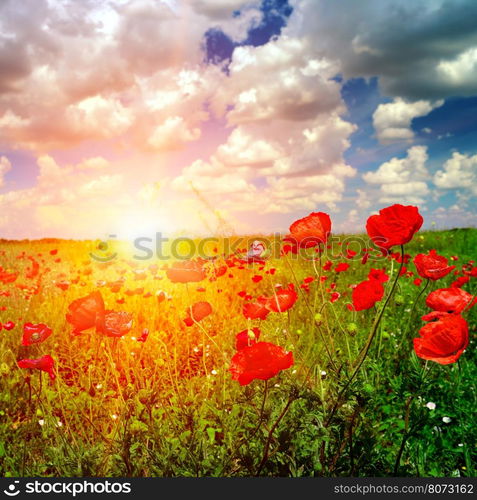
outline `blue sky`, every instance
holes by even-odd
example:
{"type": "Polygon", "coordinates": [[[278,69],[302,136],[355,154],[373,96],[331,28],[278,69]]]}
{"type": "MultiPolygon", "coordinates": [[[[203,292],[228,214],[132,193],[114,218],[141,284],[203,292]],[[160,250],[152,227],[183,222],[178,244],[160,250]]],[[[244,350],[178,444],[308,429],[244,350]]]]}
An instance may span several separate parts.
{"type": "Polygon", "coordinates": [[[218,212],[239,233],[283,231],[297,218],[316,210],[331,213],[334,232],[363,230],[367,216],[392,203],[419,205],[427,227],[475,226],[477,181],[477,28],[469,20],[477,10],[475,1],[421,0],[412,4],[403,0],[325,2],[321,0],[199,0],[193,3],[170,0],[58,1],[28,0],[21,5],[11,0],[0,5],[0,236],[11,238],[53,236],[76,238],[97,237],[114,232],[127,236],[159,230],[184,234],[220,232],[218,212]]]}

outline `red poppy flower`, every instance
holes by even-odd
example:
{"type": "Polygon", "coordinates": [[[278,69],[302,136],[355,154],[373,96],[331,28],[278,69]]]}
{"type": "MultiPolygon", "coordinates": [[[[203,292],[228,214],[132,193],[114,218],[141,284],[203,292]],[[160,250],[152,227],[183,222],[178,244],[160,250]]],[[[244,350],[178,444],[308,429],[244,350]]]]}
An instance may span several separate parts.
{"type": "Polygon", "coordinates": [[[252,281],[255,283],[257,283],[263,280],[263,276],[259,275],[255,275],[252,277],[252,281]]]}
{"type": "Polygon", "coordinates": [[[331,269],[333,264],[332,261],[327,261],[323,266],[323,270],[328,271],[331,269]]]}
{"type": "Polygon", "coordinates": [[[470,280],[469,276],[462,276],[458,278],[453,282],[452,282],[450,286],[452,287],[456,287],[460,288],[464,285],[470,280]]]}
{"type": "Polygon", "coordinates": [[[146,328],[144,328],[142,333],[140,337],[139,336],[136,341],[145,343],[149,335],[149,330],[146,328]]]}
{"type": "Polygon", "coordinates": [[[238,381],[242,386],[247,385],[256,379],[267,380],[293,365],[294,361],[292,352],[288,352],[278,345],[266,342],[259,342],[253,345],[243,348],[233,356],[229,370],[232,374],[232,379],[238,381]]]}
{"type": "Polygon", "coordinates": [[[415,233],[419,230],[423,223],[423,219],[416,206],[405,206],[398,204],[379,210],[379,215],[373,215],[368,218],[366,226],[367,232],[369,236],[377,246],[385,249],[389,249],[395,245],[402,245],[410,241],[415,233]]]}
{"type": "Polygon", "coordinates": [[[415,280],[414,278],[413,284],[416,286],[420,286],[422,283],[422,279],[418,278],[416,278],[415,280]]]}
{"type": "Polygon", "coordinates": [[[307,216],[294,222],[289,228],[290,234],[284,239],[296,244],[301,248],[308,248],[326,242],[331,231],[331,220],[328,214],[321,212],[314,212],[307,216]]]}
{"type": "Polygon", "coordinates": [[[45,340],[52,334],[52,330],[48,326],[44,324],[38,324],[26,323],[24,326],[24,331],[22,339],[22,345],[27,346],[34,344],[43,342],[45,340]]]}
{"type": "Polygon", "coordinates": [[[3,284],[7,284],[12,283],[17,279],[18,275],[18,273],[12,272],[14,273],[10,273],[6,271],[0,266],[0,280],[3,284]]]}
{"type": "Polygon", "coordinates": [[[55,380],[55,375],[53,370],[54,368],[54,360],[50,355],[46,355],[36,359],[22,359],[17,362],[18,366],[23,369],[36,369],[47,372],[49,375],[51,380],[55,380]]]}
{"type": "Polygon", "coordinates": [[[415,352],[418,357],[436,362],[440,364],[448,364],[456,362],[467,346],[469,342],[468,327],[467,323],[460,315],[450,314],[440,318],[434,322],[430,322],[422,327],[419,332],[420,337],[413,339],[415,352]]]}
{"type": "Polygon", "coordinates": [[[380,301],[383,297],[384,293],[384,288],[381,282],[375,278],[370,280],[367,280],[360,283],[352,290],[352,300],[354,308],[357,311],[369,309],[374,306],[376,302],[380,301]]]}
{"type": "Polygon", "coordinates": [[[187,312],[188,316],[184,321],[187,326],[192,326],[194,322],[199,322],[207,316],[212,313],[212,307],[209,302],[203,301],[199,301],[194,304],[189,308],[187,312]]]}
{"type": "Polygon", "coordinates": [[[236,350],[238,351],[244,348],[252,345],[256,343],[259,338],[261,333],[260,329],[256,327],[252,329],[247,329],[240,332],[236,335],[236,350]]]}
{"type": "Polygon", "coordinates": [[[269,298],[267,303],[267,307],[271,310],[275,312],[284,312],[293,307],[298,298],[298,296],[292,284],[291,284],[285,289],[280,289],[275,292],[275,295],[269,298]]]}
{"type": "Polygon", "coordinates": [[[132,326],[132,316],[130,313],[123,311],[106,311],[104,319],[104,328],[103,332],[106,336],[113,337],[121,337],[127,334],[131,330],[132,326]]]}
{"type": "Polygon", "coordinates": [[[267,305],[267,299],[264,300],[259,298],[258,302],[248,302],[243,305],[242,311],[245,318],[250,319],[258,319],[265,320],[270,311],[267,305]]]}
{"type": "Polygon", "coordinates": [[[73,334],[77,334],[85,330],[96,327],[98,331],[103,331],[104,327],[104,315],[105,317],[104,302],[101,294],[98,290],[86,296],[75,300],[69,305],[68,310],[69,312],[66,316],[66,320],[74,326],[73,334]]]}
{"type": "Polygon", "coordinates": [[[11,329],[15,328],[15,323],[11,322],[13,321],[8,321],[8,322],[3,324],[3,328],[8,331],[13,330],[11,329]]]}
{"type": "Polygon", "coordinates": [[[380,281],[378,282],[384,283],[388,281],[389,280],[389,276],[381,269],[373,269],[373,268],[369,271],[368,275],[368,279],[374,279],[380,281]]]}
{"type": "Polygon", "coordinates": [[[342,295],[338,292],[333,292],[331,293],[330,302],[332,303],[336,302],[341,296],[342,295]]]}
{"type": "Polygon", "coordinates": [[[477,277],[477,267],[473,267],[469,270],[465,270],[464,273],[469,276],[473,277],[477,277]]]}
{"type": "Polygon", "coordinates": [[[417,254],[413,260],[419,275],[424,278],[432,280],[440,279],[450,273],[456,266],[449,266],[446,258],[437,254],[433,248],[428,254],[417,254]]]}
{"type": "Polygon", "coordinates": [[[343,272],[347,270],[350,266],[348,263],[339,263],[335,268],[335,272],[343,272]]]}
{"type": "Polygon", "coordinates": [[[424,314],[421,319],[424,321],[432,321],[436,319],[439,319],[450,314],[452,314],[451,313],[440,311],[433,311],[429,313],[428,312],[425,316],[424,314]]]}
{"type": "Polygon", "coordinates": [[[166,270],[166,274],[170,281],[174,283],[180,283],[197,282],[201,281],[206,278],[206,273],[203,267],[203,263],[198,261],[190,260],[188,261],[179,261],[172,264],[172,267],[166,270]]]}
{"type": "MultiPolygon", "coordinates": [[[[472,301],[472,295],[458,287],[452,287],[450,288],[446,288],[438,289],[430,293],[427,298],[426,301],[427,306],[436,311],[459,313],[463,311],[472,301]]],[[[477,299],[475,299],[470,307],[471,307],[475,304],[477,299]]]]}

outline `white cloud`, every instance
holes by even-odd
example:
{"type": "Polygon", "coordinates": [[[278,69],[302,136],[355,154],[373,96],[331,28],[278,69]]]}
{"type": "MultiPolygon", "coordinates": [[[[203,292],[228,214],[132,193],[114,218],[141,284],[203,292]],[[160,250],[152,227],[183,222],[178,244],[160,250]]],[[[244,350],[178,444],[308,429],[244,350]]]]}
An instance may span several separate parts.
{"type": "Polygon", "coordinates": [[[460,188],[468,190],[475,195],[477,195],[477,155],[471,156],[457,152],[454,152],[451,158],[446,161],[443,166],[443,169],[436,172],[434,176],[434,182],[437,187],[441,189],[453,189],[460,188]]]}
{"type": "Polygon", "coordinates": [[[426,163],[428,158],[427,151],[427,147],[423,146],[414,146],[407,150],[407,156],[403,158],[394,158],[380,165],[377,170],[365,173],[362,177],[369,184],[393,184],[406,183],[415,179],[424,179],[428,177],[428,173],[426,163]]]}
{"type": "Polygon", "coordinates": [[[426,181],[429,177],[428,170],[426,164],[428,158],[426,146],[414,146],[407,150],[407,156],[403,158],[394,158],[380,165],[376,171],[367,172],[362,176],[365,182],[372,185],[379,185],[381,194],[379,201],[384,203],[397,202],[423,203],[426,197],[429,193],[429,189],[426,181]]]}
{"type": "Polygon", "coordinates": [[[11,170],[11,163],[6,156],[1,156],[0,159],[0,186],[1,188],[4,184],[4,176],[7,172],[11,170]]]}
{"type": "Polygon", "coordinates": [[[153,149],[161,151],[178,149],[182,147],[185,143],[197,140],[201,136],[201,131],[199,127],[189,128],[183,117],[177,116],[168,118],[160,125],[155,128],[149,138],[148,143],[153,149]]]}
{"type": "Polygon", "coordinates": [[[396,141],[411,141],[414,137],[414,133],[411,128],[411,123],[414,118],[427,115],[434,109],[441,106],[444,101],[440,100],[433,103],[423,100],[412,102],[408,102],[400,98],[396,98],[393,102],[379,105],[373,115],[373,123],[378,140],[382,143],[388,143],[396,141]]]}

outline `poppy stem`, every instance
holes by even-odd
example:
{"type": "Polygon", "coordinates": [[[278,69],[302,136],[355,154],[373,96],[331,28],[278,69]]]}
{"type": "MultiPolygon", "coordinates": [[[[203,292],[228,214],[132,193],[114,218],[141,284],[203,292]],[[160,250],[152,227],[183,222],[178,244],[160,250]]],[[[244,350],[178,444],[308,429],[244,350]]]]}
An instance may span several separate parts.
{"type": "Polygon", "coordinates": [[[397,272],[397,274],[390,291],[375,321],[366,343],[359,355],[359,360],[350,377],[343,388],[339,393],[336,401],[330,414],[327,419],[325,426],[326,427],[331,421],[338,408],[342,398],[358,373],[368,354],[374,338],[375,337],[386,308],[393,294],[398,282],[404,263],[404,246],[401,244],[401,259],[400,266],[397,272]]]}
{"type": "Polygon", "coordinates": [[[329,359],[330,364],[336,372],[337,368],[333,360],[333,358],[329,349],[327,340],[325,338],[321,330],[319,323],[315,320],[312,309],[305,294],[300,286],[293,268],[289,262],[287,256],[285,256],[285,261],[290,270],[294,280],[296,288],[300,291],[302,297],[310,313],[313,317],[312,319],[314,323],[317,328],[326,351],[329,359]]]}
{"type": "Polygon", "coordinates": [[[259,476],[265,465],[268,460],[269,454],[270,445],[273,438],[273,434],[275,430],[288,411],[292,403],[296,398],[296,396],[290,396],[286,405],[271,428],[268,434],[267,440],[264,447],[264,450],[261,461],[254,476],[259,476]]]}

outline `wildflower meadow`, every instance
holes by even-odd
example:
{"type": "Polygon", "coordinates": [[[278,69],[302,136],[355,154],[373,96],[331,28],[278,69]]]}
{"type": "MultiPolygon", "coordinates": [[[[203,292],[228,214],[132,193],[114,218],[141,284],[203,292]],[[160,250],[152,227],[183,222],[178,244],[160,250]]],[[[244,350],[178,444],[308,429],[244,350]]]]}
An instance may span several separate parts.
{"type": "Polygon", "coordinates": [[[386,476],[474,476],[477,451],[475,326],[477,229],[422,231],[423,219],[417,206],[396,204],[384,207],[353,235],[333,234],[333,213],[314,212],[299,220],[290,220],[288,235],[213,238],[192,255],[190,241],[181,256],[137,258],[128,243],[66,240],[0,241],[0,473],[4,476],[77,477],[386,476]]]}

